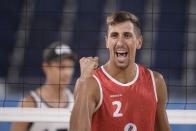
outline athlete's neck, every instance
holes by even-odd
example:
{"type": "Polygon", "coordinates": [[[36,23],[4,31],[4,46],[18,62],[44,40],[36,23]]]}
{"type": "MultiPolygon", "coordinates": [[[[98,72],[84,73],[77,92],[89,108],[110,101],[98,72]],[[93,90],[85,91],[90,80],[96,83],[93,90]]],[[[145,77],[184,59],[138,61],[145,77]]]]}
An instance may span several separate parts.
{"type": "Polygon", "coordinates": [[[66,92],[65,94],[65,90],[64,88],[62,89],[59,88],[59,90],[55,89],[52,88],[55,88],[50,85],[46,85],[46,84],[44,85],[40,88],[37,90],[37,92],[44,101],[49,105],[53,107],[64,107],[68,104],[66,103],[68,98],[67,97],[66,92]]]}
{"type": "Polygon", "coordinates": [[[107,62],[104,66],[104,68],[108,74],[114,78],[116,80],[124,84],[128,83],[134,79],[136,75],[137,70],[136,65],[135,63],[130,64],[132,63],[130,63],[128,67],[123,69],[120,68],[115,66],[115,65],[108,62],[108,64],[107,62]]]}
{"type": "Polygon", "coordinates": [[[40,93],[42,96],[43,97],[47,99],[52,99],[50,100],[58,101],[65,100],[66,97],[65,88],[60,88],[60,87],[56,85],[50,84],[45,83],[40,89],[40,93]]]}

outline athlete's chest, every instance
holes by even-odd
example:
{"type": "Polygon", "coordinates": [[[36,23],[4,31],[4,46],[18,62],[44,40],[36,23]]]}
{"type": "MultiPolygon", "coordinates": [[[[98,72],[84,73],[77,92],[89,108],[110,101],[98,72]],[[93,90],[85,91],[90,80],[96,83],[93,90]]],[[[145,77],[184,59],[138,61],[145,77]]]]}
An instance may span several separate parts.
{"type": "Polygon", "coordinates": [[[150,90],[150,87],[145,87],[147,86],[141,87],[143,85],[132,85],[134,86],[124,87],[104,87],[103,85],[103,99],[102,106],[109,116],[113,118],[114,117],[119,117],[128,116],[134,112],[142,112],[142,110],[148,110],[149,106],[149,105],[153,105],[155,102],[153,95],[154,95],[152,90],[150,90]]]}

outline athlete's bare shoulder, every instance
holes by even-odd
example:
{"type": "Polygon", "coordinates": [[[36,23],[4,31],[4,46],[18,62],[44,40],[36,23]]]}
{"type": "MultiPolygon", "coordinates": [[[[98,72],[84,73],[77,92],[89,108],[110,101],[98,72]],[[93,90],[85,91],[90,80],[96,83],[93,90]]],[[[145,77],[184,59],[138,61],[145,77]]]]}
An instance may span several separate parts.
{"type": "Polygon", "coordinates": [[[161,73],[154,71],[153,72],[154,76],[156,81],[158,82],[162,82],[160,81],[163,80],[163,75],[161,73]]]}
{"type": "Polygon", "coordinates": [[[157,87],[158,86],[164,87],[162,86],[165,82],[163,76],[163,75],[158,72],[154,71],[153,72],[153,73],[157,87]]]}
{"type": "MultiPolygon", "coordinates": [[[[12,131],[27,131],[30,124],[29,122],[16,122],[12,123],[12,125],[10,129],[12,131]]],[[[19,107],[36,107],[36,105],[31,95],[27,95],[29,96],[24,97],[19,104],[19,107]]]]}
{"type": "Polygon", "coordinates": [[[167,94],[167,90],[164,78],[163,79],[163,75],[157,72],[153,71],[153,73],[155,80],[157,95],[159,104],[160,102],[163,103],[161,102],[165,103],[166,102],[167,94]]]}
{"type": "Polygon", "coordinates": [[[36,107],[35,101],[34,100],[31,95],[27,95],[29,96],[24,97],[20,103],[19,102],[19,107],[36,107]]]}

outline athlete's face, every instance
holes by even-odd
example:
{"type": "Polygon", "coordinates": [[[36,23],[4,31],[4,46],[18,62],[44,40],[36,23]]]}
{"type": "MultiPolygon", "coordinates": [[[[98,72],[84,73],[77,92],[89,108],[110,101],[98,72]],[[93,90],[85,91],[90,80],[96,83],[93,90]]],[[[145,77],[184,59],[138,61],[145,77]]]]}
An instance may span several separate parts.
{"type": "Polygon", "coordinates": [[[47,81],[52,84],[60,84],[61,87],[66,87],[67,84],[70,84],[70,80],[71,81],[74,70],[74,61],[72,59],[66,58],[64,59],[60,62],[53,61],[44,65],[45,66],[46,66],[44,70],[45,73],[47,78],[47,81]]]}
{"type": "Polygon", "coordinates": [[[126,21],[118,24],[108,26],[108,33],[106,37],[106,47],[109,49],[110,53],[110,62],[114,63],[116,67],[123,69],[127,68],[131,62],[134,63],[135,61],[136,49],[140,49],[142,44],[142,37],[137,37],[135,33],[134,26],[130,21],[126,21]]]}

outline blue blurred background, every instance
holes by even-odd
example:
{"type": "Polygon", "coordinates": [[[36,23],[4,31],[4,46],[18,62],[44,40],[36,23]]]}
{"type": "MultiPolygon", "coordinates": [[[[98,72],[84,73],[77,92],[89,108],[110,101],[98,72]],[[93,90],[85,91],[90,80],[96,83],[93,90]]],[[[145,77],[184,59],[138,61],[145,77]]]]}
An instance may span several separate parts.
{"type": "MultiPolygon", "coordinates": [[[[45,79],[41,67],[43,49],[48,46],[51,42],[57,41],[61,41],[70,45],[80,58],[84,56],[100,56],[100,64],[104,64],[108,58],[108,53],[105,47],[104,34],[105,36],[105,19],[107,15],[113,12],[121,10],[129,11],[137,15],[141,21],[144,40],[142,49],[137,52],[137,62],[163,74],[167,84],[168,90],[168,98],[167,109],[196,109],[196,47],[196,27],[194,23],[196,22],[196,0],[0,0],[0,64],[0,107],[15,107],[18,103],[30,90],[35,89],[41,86],[45,79]]],[[[171,125],[173,131],[196,131],[196,125],[171,125]]],[[[79,65],[76,63],[74,78],[70,87],[73,90],[75,80],[79,75],[79,65]]],[[[0,130],[5,131],[9,130],[10,123],[0,123],[0,130]]]]}

